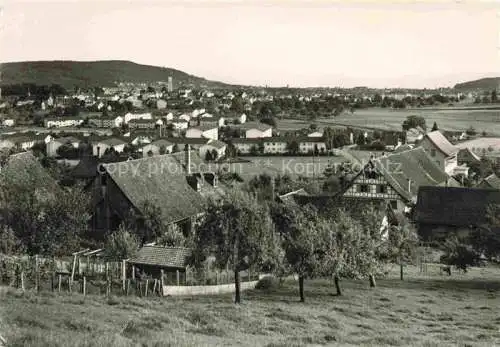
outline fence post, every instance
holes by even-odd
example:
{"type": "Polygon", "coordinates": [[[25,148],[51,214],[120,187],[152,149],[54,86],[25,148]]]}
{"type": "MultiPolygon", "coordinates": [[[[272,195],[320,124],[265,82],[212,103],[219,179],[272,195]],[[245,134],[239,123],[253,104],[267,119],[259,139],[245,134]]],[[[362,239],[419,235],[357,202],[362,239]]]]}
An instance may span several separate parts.
{"type": "Polygon", "coordinates": [[[61,292],[62,280],[62,276],[60,273],[58,276],[58,290],[59,294],[61,292]]]}
{"type": "Polygon", "coordinates": [[[55,291],[54,280],[55,274],[53,271],[51,274],[51,291],[53,292],[55,291]]]}
{"type": "Polygon", "coordinates": [[[39,292],[39,268],[38,259],[38,255],[35,255],[35,288],[36,292],[39,292]]]}
{"type": "Polygon", "coordinates": [[[180,275],[179,270],[176,270],[176,278],[177,286],[181,285],[180,284],[180,275]]]}
{"type": "Polygon", "coordinates": [[[146,279],[145,286],[145,297],[147,297],[148,293],[149,281],[150,280],[146,279]]]}
{"type": "Polygon", "coordinates": [[[82,290],[84,297],[86,294],[86,277],[84,274],[83,279],[83,286],[82,290]]]}
{"type": "Polygon", "coordinates": [[[109,264],[110,263],[106,262],[105,267],[106,286],[106,296],[110,296],[111,289],[110,286],[109,269],[109,264]]]}
{"type": "Polygon", "coordinates": [[[127,279],[126,296],[127,295],[128,297],[129,293],[130,287],[130,281],[131,283],[130,279],[127,279]]]}
{"type": "Polygon", "coordinates": [[[21,275],[20,273],[21,279],[21,288],[23,292],[25,291],[24,278],[24,271],[21,271],[21,275]]]}
{"type": "Polygon", "coordinates": [[[126,286],[126,260],[122,260],[122,288],[124,293],[126,289],[125,284],[126,286]]]}
{"type": "Polygon", "coordinates": [[[153,296],[156,292],[157,284],[157,279],[154,279],[153,292],[153,296]]]}
{"type": "Polygon", "coordinates": [[[161,289],[159,290],[161,290],[161,294],[163,295],[164,281],[164,271],[163,269],[161,270],[160,285],[161,289]]]}
{"type": "Polygon", "coordinates": [[[219,272],[220,271],[216,270],[216,285],[220,284],[219,283],[219,272]]]}
{"type": "Polygon", "coordinates": [[[72,291],[72,280],[70,276],[68,279],[68,290],[70,294],[72,291]]]}
{"type": "Polygon", "coordinates": [[[248,280],[250,283],[251,279],[251,271],[249,267],[248,269],[248,280]]]}

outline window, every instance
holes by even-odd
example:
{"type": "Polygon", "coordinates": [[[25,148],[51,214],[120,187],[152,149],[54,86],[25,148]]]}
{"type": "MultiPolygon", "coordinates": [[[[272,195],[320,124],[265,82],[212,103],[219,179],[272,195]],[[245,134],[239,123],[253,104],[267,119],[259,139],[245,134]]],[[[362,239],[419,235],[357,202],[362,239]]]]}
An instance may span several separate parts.
{"type": "Polygon", "coordinates": [[[431,156],[434,157],[436,156],[436,150],[435,149],[431,149],[431,156]]]}
{"type": "Polygon", "coordinates": [[[387,186],[385,185],[379,185],[378,188],[378,193],[385,194],[387,193],[387,186]]]}
{"type": "Polygon", "coordinates": [[[397,200],[391,200],[390,203],[392,209],[395,210],[397,209],[397,200]]]}
{"type": "Polygon", "coordinates": [[[360,192],[365,193],[367,193],[369,190],[369,186],[367,184],[364,184],[360,185],[360,192]]]}

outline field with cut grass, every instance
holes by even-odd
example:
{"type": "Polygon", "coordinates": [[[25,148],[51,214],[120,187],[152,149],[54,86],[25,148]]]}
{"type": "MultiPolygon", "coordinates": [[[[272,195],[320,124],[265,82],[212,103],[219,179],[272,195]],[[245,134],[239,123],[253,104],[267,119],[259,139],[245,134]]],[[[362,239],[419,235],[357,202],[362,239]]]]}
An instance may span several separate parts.
{"type": "Polygon", "coordinates": [[[0,332],[8,341],[8,346],[250,346],[415,346],[491,346],[500,344],[500,270],[476,267],[466,274],[453,273],[451,277],[438,275],[436,270],[426,277],[419,276],[415,267],[408,268],[408,280],[399,281],[396,266],[388,279],[377,279],[377,288],[369,288],[368,281],[342,281],[344,296],[335,297],[332,282],[325,280],[305,281],[306,303],[298,302],[297,284],[291,280],[279,288],[269,291],[254,290],[243,294],[243,303],[239,306],[233,305],[231,295],[211,297],[181,298],[153,298],[119,297],[110,298],[62,294],[42,293],[37,296],[31,293],[24,294],[9,290],[3,293],[0,302],[0,332]]]}
{"type": "Polygon", "coordinates": [[[440,129],[451,131],[463,131],[467,129],[471,126],[475,128],[477,132],[485,131],[489,134],[494,135],[500,135],[500,107],[496,109],[483,109],[479,108],[467,109],[459,108],[455,109],[450,107],[449,109],[410,109],[398,110],[378,108],[364,109],[356,110],[353,114],[346,112],[334,118],[319,118],[314,122],[289,119],[278,120],[278,129],[283,131],[292,130],[308,127],[312,123],[317,124],[319,128],[330,126],[348,126],[375,129],[401,131],[402,122],[410,115],[416,115],[425,117],[429,129],[436,121],[440,129]]]}

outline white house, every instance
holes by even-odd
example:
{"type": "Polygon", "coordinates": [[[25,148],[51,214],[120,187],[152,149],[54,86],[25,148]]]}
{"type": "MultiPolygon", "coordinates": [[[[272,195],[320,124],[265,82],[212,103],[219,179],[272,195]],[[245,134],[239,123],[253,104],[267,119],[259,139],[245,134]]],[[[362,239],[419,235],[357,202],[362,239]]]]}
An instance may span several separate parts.
{"type": "Polygon", "coordinates": [[[252,122],[248,122],[238,127],[241,129],[246,132],[245,133],[245,137],[248,138],[259,138],[272,137],[272,127],[268,124],[252,122]]]}
{"type": "Polygon", "coordinates": [[[93,155],[98,157],[102,157],[106,151],[108,149],[112,148],[117,152],[123,152],[126,143],[120,139],[116,138],[107,138],[109,139],[104,139],[96,142],[92,144],[93,150],[93,155]]]}
{"type": "Polygon", "coordinates": [[[153,119],[152,115],[151,113],[147,113],[135,114],[129,112],[124,116],[124,120],[125,124],[127,124],[131,121],[130,120],[134,119],[138,120],[139,119],[146,119],[150,120],[153,119]]]}
{"type": "Polygon", "coordinates": [[[149,135],[141,135],[133,136],[133,135],[130,137],[134,139],[130,142],[130,143],[135,146],[143,145],[144,144],[148,144],[152,142],[153,141],[153,137],[149,135]]]}
{"type": "Polygon", "coordinates": [[[226,151],[227,145],[227,144],[221,141],[215,140],[211,140],[206,144],[201,146],[199,150],[201,158],[205,158],[208,151],[210,151],[210,153],[217,153],[217,156],[212,159],[216,160],[220,158],[224,157],[226,151]]]}
{"type": "Polygon", "coordinates": [[[2,124],[5,126],[10,127],[14,126],[15,124],[15,120],[13,119],[4,119],[2,124]]]}
{"type": "Polygon", "coordinates": [[[179,130],[187,129],[189,124],[186,120],[180,119],[174,119],[176,120],[172,120],[171,123],[174,129],[179,130]]]}
{"type": "Polygon", "coordinates": [[[68,144],[72,146],[74,148],[78,148],[80,144],[80,140],[74,137],[60,137],[62,138],[58,138],[54,139],[48,143],[47,144],[46,149],[47,147],[47,156],[52,157],[58,156],[57,155],[57,150],[62,146],[68,144]]]}
{"type": "Polygon", "coordinates": [[[238,152],[239,153],[244,154],[248,154],[252,152],[252,148],[256,149],[257,151],[260,145],[261,145],[261,141],[260,139],[250,138],[234,138],[236,139],[232,139],[232,143],[238,152]]]}
{"type": "Polygon", "coordinates": [[[117,116],[114,120],[114,127],[120,127],[123,123],[124,125],[124,117],[120,116],[117,116]]]}
{"type": "Polygon", "coordinates": [[[67,117],[61,118],[63,117],[59,118],[47,118],[44,120],[44,124],[46,128],[61,127],[74,127],[79,125],[83,123],[84,120],[78,117],[67,117]]]}
{"type": "Polygon", "coordinates": [[[6,137],[0,140],[0,148],[8,148],[6,149],[15,148],[19,148],[23,150],[27,150],[31,149],[34,145],[35,144],[35,140],[33,137],[20,135],[21,136],[12,136],[6,137]]]}
{"type": "Polygon", "coordinates": [[[305,138],[301,138],[298,140],[299,144],[299,151],[302,153],[313,153],[315,152],[322,153],[326,152],[326,144],[324,140],[322,138],[318,137],[309,137],[305,138]]]}
{"type": "Polygon", "coordinates": [[[317,131],[310,133],[306,136],[311,137],[319,138],[323,137],[323,133],[318,131],[317,131]]]}
{"type": "Polygon", "coordinates": [[[270,137],[263,140],[264,149],[264,153],[270,153],[275,154],[282,153],[282,154],[287,152],[287,144],[289,139],[285,138],[275,137],[270,137]]]}
{"type": "Polygon", "coordinates": [[[420,144],[420,145],[430,156],[433,162],[440,168],[448,174],[451,175],[453,171],[458,164],[457,160],[458,148],[451,144],[443,134],[438,130],[427,133],[420,144]]]}
{"type": "Polygon", "coordinates": [[[216,126],[198,126],[196,127],[188,128],[186,131],[186,138],[205,138],[214,140],[218,140],[218,127],[216,126]]]}
{"type": "Polygon", "coordinates": [[[167,103],[166,101],[162,99],[158,99],[156,103],[157,110],[158,109],[165,109],[167,107],[167,103]]]}
{"type": "Polygon", "coordinates": [[[186,121],[189,122],[191,118],[191,116],[187,114],[180,114],[182,115],[178,116],[178,119],[181,119],[186,121]]]}
{"type": "Polygon", "coordinates": [[[425,131],[419,126],[415,127],[417,128],[412,128],[406,131],[406,142],[410,144],[413,144],[418,141],[422,140],[425,135],[425,131]]]}
{"type": "Polygon", "coordinates": [[[173,143],[163,139],[159,139],[159,140],[153,142],[142,147],[143,158],[144,157],[154,155],[167,154],[172,153],[174,144],[173,143]]]}

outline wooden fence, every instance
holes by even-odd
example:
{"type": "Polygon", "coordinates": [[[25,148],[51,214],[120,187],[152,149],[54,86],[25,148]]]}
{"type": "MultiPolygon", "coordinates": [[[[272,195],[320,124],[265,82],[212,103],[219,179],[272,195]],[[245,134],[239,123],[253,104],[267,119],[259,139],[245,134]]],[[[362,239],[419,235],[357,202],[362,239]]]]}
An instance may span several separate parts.
{"type": "MultiPolygon", "coordinates": [[[[134,276],[132,266],[125,261],[119,262],[99,262],[87,263],[66,259],[44,258],[36,256],[32,257],[0,257],[0,284],[6,285],[23,290],[63,292],[102,295],[136,295],[140,296],[163,295],[163,288],[167,286],[207,286],[228,285],[234,283],[234,272],[225,270],[212,270],[206,269],[200,270],[186,269],[186,271],[164,272],[157,278],[149,276],[134,276]]],[[[257,281],[259,277],[258,273],[249,270],[240,272],[240,281],[245,282],[257,281]]]]}

